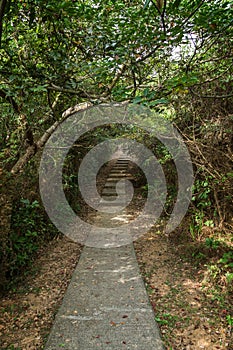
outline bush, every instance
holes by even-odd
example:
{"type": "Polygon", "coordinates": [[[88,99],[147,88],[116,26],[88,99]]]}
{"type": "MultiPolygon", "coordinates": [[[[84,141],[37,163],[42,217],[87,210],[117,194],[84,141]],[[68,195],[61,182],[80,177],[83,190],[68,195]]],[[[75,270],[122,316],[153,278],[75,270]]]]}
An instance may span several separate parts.
{"type": "Polygon", "coordinates": [[[48,222],[47,218],[41,206],[37,200],[31,201],[27,199],[20,199],[20,201],[14,204],[11,220],[11,227],[8,239],[7,250],[7,260],[8,264],[7,269],[7,277],[8,281],[11,281],[21,274],[22,274],[25,268],[31,265],[31,263],[39,247],[43,245],[47,241],[57,234],[56,228],[48,222]]]}

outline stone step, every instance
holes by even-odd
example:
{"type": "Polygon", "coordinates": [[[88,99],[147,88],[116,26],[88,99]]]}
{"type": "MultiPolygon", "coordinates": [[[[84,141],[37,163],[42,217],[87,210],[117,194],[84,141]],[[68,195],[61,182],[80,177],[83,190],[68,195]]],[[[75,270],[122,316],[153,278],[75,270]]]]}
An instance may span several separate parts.
{"type": "Polygon", "coordinates": [[[131,174],[125,173],[118,173],[112,172],[109,174],[109,178],[116,177],[126,177],[130,178],[133,176],[131,174]]]}
{"type": "Polygon", "coordinates": [[[119,162],[121,163],[117,163],[112,167],[128,167],[129,163],[123,162],[119,162]]]}
{"type": "MultiPolygon", "coordinates": [[[[102,192],[102,195],[107,196],[112,196],[110,195],[114,196],[117,196],[116,189],[114,188],[104,188],[102,192]]],[[[118,193],[121,194],[121,193],[124,194],[125,192],[123,188],[121,190],[120,188],[118,193]]]]}
{"type": "Polygon", "coordinates": [[[118,166],[120,167],[116,166],[114,167],[113,167],[111,171],[115,170],[118,171],[126,171],[128,168],[128,166],[118,166]]]}
{"type": "Polygon", "coordinates": [[[125,167],[129,165],[129,162],[116,162],[114,166],[116,167],[120,166],[118,167],[125,167]]]}
{"type": "Polygon", "coordinates": [[[122,172],[126,172],[127,170],[127,168],[121,169],[119,169],[115,167],[116,168],[112,168],[110,172],[110,173],[113,172],[117,172],[121,173],[122,172]]]}
{"type": "Polygon", "coordinates": [[[116,182],[114,181],[112,181],[112,182],[107,180],[107,182],[105,184],[104,188],[114,188],[115,190],[116,186],[116,182]]]}
{"type": "Polygon", "coordinates": [[[118,160],[115,165],[117,166],[118,165],[128,165],[129,163],[129,161],[125,160],[118,160]]]}
{"type": "Polygon", "coordinates": [[[134,178],[132,177],[127,177],[129,176],[125,177],[121,177],[117,176],[119,177],[114,177],[108,178],[106,182],[114,182],[116,183],[122,180],[127,180],[134,181],[134,178]]]}

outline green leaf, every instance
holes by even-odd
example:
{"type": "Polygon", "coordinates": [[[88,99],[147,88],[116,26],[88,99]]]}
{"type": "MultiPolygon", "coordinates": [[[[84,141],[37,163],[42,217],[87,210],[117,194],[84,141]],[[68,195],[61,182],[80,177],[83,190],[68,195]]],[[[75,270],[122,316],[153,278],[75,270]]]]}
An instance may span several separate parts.
{"type": "Polygon", "coordinates": [[[165,98],[160,98],[162,99],[158,99],[154,101],[149,102],[148,104],[153,107],[154,106],[162,104],[167,104],[170,102],[165,98]]]}
{"type": "Polygon", "coordinates": [[[142,97],[140,96],[138,96],[134,98],[132,102],[136,104],[142,102],[142,97]]]}
{"type": "Polygon", "coordinates": [[[47,92],[47,85],[41,85],[31,88],[31,91],[36,92],[47,92]]]}
{"type": "Polygon", "coordinates": [[[143,8],[145,10],[148,6],[151,0],[146,0],[146,1],[143,8]]]}

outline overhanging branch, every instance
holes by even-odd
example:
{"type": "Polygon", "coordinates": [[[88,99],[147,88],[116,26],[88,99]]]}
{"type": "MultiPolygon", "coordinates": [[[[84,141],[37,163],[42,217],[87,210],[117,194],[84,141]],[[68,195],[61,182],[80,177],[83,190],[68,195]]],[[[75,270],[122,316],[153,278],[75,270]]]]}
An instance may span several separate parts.
{"type": "Polygon", "coordinates": [[[49,90],[51,90],[63,93],[72,94],[77,95],[83,98],[88,98],[92,100],[104,98],[108,97],[111,93],[112,90],[115,86],[121,77],[124,73],[126,69],[127,65],[125,64],[123,64],[117,72],[113,79],[111,83],[107,86],[105,91],[99,95],[88,93],[82,90],[77,90],[65,88],[58,86],[53,83],[49,84],[51,85],[46,88],[49,90]]]}
{"type": "MultiPolygon", "coordinates": [[[[11,174],[15,175],[21,171],[22,169],[28,162],[45,144],[48,140],[49,138],[52,134],[58,127],[70,114],[64,114],[63,112],[63,116],[61,120],[57,121],[49,128],[46,131],[39,140],[32,145],[27,148],[25,153],[16,163],[11,170],[11,174]]],[[[76,112],[81,111],[88,109],[91,105],[90,103],[83,103],[81,104],[76,106],[76,112]]]]}

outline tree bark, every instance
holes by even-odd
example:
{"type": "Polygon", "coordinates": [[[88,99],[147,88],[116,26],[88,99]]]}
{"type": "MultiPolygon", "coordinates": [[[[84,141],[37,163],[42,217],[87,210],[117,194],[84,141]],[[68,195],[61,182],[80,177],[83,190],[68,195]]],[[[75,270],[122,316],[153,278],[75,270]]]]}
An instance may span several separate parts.
{"type": "Polygon", "coordinates": [[[57,121],[48,129],[46,131],[39,140],[32,145],[29,146],[26,150],[25,154],[19,158],[19,159],[16,163],[11,170],[11,174],[15,175],[20,172],[23,168],[28,162],[38,151],[38,150],[42,149],[45,144],[48,140],[49,138],[52,134],[62,122],[72,114],[81,111],[83,111],[89,108],[92,104],[87,102],[86,103],[82,103],[76,106],[71,109],[69,109],[62,114],[62,116],[61,120],[57,121]]]}

